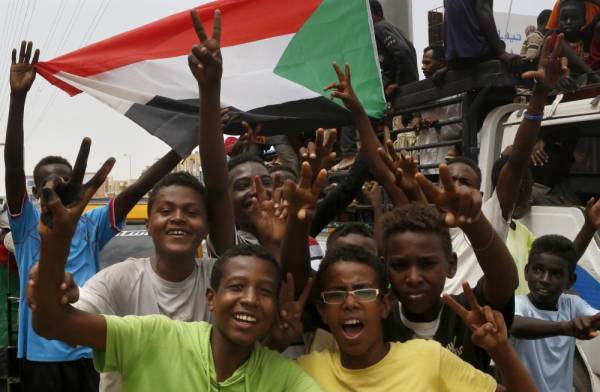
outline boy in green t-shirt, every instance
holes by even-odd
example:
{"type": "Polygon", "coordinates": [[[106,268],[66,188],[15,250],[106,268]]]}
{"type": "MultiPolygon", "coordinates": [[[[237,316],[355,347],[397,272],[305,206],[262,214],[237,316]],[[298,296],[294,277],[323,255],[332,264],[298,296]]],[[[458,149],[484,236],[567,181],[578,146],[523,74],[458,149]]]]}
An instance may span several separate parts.
{"type": "MultiPolygon", "coordinates": [[[[265,338],[277,321],[279,292],[282,280],[281,268],[271,254],[260,246],[244,245],[230,249],[214,265],[211,277],[211,288],[207,289],[207,302],[214,315],[214,327],[204,322],[187,323],[171,320],[164,316],[105,316],[87,313],[61,303],[62,292],[60,288],[72,236],[84,207],[97,189],[104,181],[114,162],[112,158],[107,161],[90,182],[81,188],[82,199],[65,207],[52,188],[52,184],[45,184],[41,197],[42,217],[39,229],[41,242],[38,278],[29,288],[32,300],[33,327],[37,333],[49,339],[59,339],[73,345],[85,345],[93,348],[95,365],[100,371],[116,371],[123,374],[123,391],[213,390],[232,391],[263,390],[276,391],[319,391],[320,387],[294,363],[275,352],[260,346],[257,342],[265,338]]],[[[75,187],[81,183],[84,171],[76,165],[71,183],[75,187]]],[[[305,287],[297,306],[302,306],[308,296],[310,284],[305,287]]],[[[87,161],[86,157],[77,160],[78,163],[87,161]]]]}
{"type": "MultiPolygon", "coordinates": [[[[298,363],[327,391],[390,391],[399,389],[414,391],[451,390],[488,391],[503,390],[492,377],[476,369],[434,341],[417,339],[402,343],[389,343],[384,340],[382,323],[389,313],[392,302],[384,264],[374,255],[357,246],[349,245],[334,250],[327,254],[320,265],[316,280],[322,301],[318,305],[319,312],[329,327],[339,347],[339,351],[314,352],[299,358],[298,363]]],[[[464,287],[471,309],[467,310],[450,297],[445,297],[446,302],[473,330],[472,341],[488,351],[502,375],[507,389],[511,391],[535,391],[535,385],[508,342],[506,327],[502,315],[488,306],[480,306],[467,283],[464,287]]]]}

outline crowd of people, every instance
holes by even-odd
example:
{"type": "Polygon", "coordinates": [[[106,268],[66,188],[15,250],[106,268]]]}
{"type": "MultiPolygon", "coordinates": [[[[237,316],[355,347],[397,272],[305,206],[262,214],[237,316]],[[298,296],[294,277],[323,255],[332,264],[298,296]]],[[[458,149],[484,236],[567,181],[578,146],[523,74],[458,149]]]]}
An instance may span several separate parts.
{"type": "MultiPolygon", "coordinates": [[[[519,219],[529,212],[536,181],[532,161],[541,168],[554,160],[551,140],[542,140],[540,130],[544,109],[552,92],[570,86],[568,81],[595,68],[595,32],[600,8],[595,1],[561,0],[553,12],[541,12],[537,28],[527,39],[522,56],[506,53],[496,32],[491,1],[445,0],[445,47],[432,45],[423,51],[423,74],[442,83],[447,70],[465,69],[486,60],[499,59],[514,73],[525,63],[531,63],[520,78],[535,82],[513,143],[494,164],[492,195],[481,194],[482,173],[477,164],[452,147],[426,149],[419,159],[396,150],[391,139],[382,142],[352,87],[351,64],[333,66],[336,77],[325,89],[351,112],[354,123],[340,131],[342,148],[361,143],[345,177],[334,186],[328,183],[328,172],[336,162],[336,130],[317,130],[313,139],[296,154],[287,139],[275,139],[279,162],[267,166],[256,141],[260,124],[244,124],[245,135],[232,143],[224,141],[222,122],[228,113],[219,106],[223,60],[220,53],[220,11],[215,11],[213,33],[206,32],[196,11],[190,13],[199,40],[188,56],[189,68],[198,84],[200,103],[197,139],[202,159],[203,182],[186,172],[171,172],[182,158],[172,150],[105,206],[84,212],[85,207],[107,176],[116,160],[109,157],[88,183],[83,183],[92,140],[84,138],[74,165],[58,155],[43,157],[34,168],[33,199],[39,200],[39,210],[27,193],[25,184],[23,122],[26,98],[36,76],[35,66],[40,54],[29,41],[13,52],[10,78],[11,94],[5,149],[7,220],[1,234],[10,231],[12,248],[19,275],[18,357],[22,359],[21,387],[26,391],[377,391],[407,390],[422,391],[568,391],[572,388],[575,339],[594,339],[600,329],[600,312],[568,290],[576,280],[575,266],[600,226],[600,202],[590,198],[585,207],[585,223],[574,241],[555,234],[536,238],[519,219]],[[148,193],[148,228],[155,254],[148,258],[130,258],[100,270],[99,252],[124,225],[128,211],[148,193]],[[315,238],[359,196],[372,202],[373,223],[344,222],[329,235],[324,255],[315,238]],[[204,240],[209,253],[198,259],[197,250],[204,240]],[[384,213],[383,192],[394,208],[384,213]],[[418,168],[422,164],[440,164],[435,170],[418,168]]],[[[418,80],[416,53],[412,44],[398,29],[385,20],[380,3],[370,0],[386,98],[392,103],[403,85],[418,80]]],[[[424,144],[460,138],[460,125],[436,126],[462,110],[459,104],[446,109],[413,114],[412,125],[424,144]]],[[[549,186],[543,196],[556,197],[549,186]]]]}

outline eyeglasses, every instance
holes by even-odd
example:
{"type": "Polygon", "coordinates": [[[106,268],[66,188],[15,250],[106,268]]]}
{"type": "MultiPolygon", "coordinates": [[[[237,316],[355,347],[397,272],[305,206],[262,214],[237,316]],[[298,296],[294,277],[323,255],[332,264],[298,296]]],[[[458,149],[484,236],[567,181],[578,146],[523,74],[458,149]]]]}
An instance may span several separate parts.
{"type": "Polygon", "coordinates": [[[358,302],[368,302],[372,301],[376,299],[380,293],[380,289],[370,288],[366,288],[349,291],[325,291],[320,294],[324,303],[329,304],[339,304],[343,303],[346,299],[348,295],[352,295],[358,302]]]}

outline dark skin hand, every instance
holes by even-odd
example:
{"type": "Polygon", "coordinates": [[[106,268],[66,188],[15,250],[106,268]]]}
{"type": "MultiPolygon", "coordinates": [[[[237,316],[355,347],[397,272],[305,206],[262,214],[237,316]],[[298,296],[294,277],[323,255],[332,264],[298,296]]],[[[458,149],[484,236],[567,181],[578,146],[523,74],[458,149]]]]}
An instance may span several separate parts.
{"type": "MultiPolygon", "coordinates": [[[[34,299],[35,306],[32,310],[32,328],[41,336],[64,341],[72,345],[82,345],[103,350],[106,345],[106,322],[103,316],[86,313],[64,304],[64,291],[61,287],[65,276],[65,265],[69,253],[71,240],[85,207],[93,195],[105,180],[116,160],[109,158],[89,182],[79,187],[80,198],[64,205],[52,187],[46,187],[42,190],[41,205],[42,218],[39,227],[41,242],[37,281],[30,282],[28,296],[34,299]]],[[[87,154],[84,143],[73,171],[74,183],[81,184],[80,180],[83,176],[79,173],[85,173],[87,154]]]]}
{"type": "Polygon", "coordinates": [[[378,152],[381,158],[388,168],[394,175],[396,180],[395,185],[412,201],[426,204],[427,200],[414,176],[419,172],[418,167],[418,159],[407,154],[406,151],[401,151],[400,154],[397,154],[391,140],[386,140],[386,146],[387,152],[382,148],[378,148],[378,152]]]}
{"type": "Polygon", "coordinates": [[[600,330],[600,313],[593,316],[583,316],[567,321],[555,321],[543,320],[515,315],[511,330],[511,334],[515,337],[521,339],[539,339],[556,336],[571,336],[581,340],[589,340],[598,336],[598,330],[600,330]]]}
{"type": "Polygon", "coordinates": [[[188,57],[188,63],[191,71],[198,83],[201,99],[200,112],[200,122],[198,130],[198,139],[202,161],[203,178],[207,189],[206,204],[207,202],[208,222],[218,222],[218,224],[209,224],[209,236],[218,255],[235,245],[235,218],[227,180],[229,175],[227,168],[223,134],[221,124],[220,93],[222,70],[222,58],[220,50],[221,20],[219,10],[215,11],[214,24],[212,37],[208,38],[196,10],[191,12],[191,16],[195,30],[199,40],[199,44],[194,46],[191,53],[188,57]]]}
{"type": "MultiPolygon", "coordinates": [[[[472,331],[472,342],[487,351],[502,375],[502,379],[508,391],[537,391],[537,387],[526,369],[521,362],[508,339],[507,328],[502,314],[488,306],[480,306],[468,283],[463,283],[464,292],[470,309],[465,308],[450,296],[444,293],[443,300],[463,321],[472,331]]],[[[504,387],[498,386],[497,390],[502,391],[504,387]]]]}
{"type": "Polygon", "coordinates": [[[329,134],[327,140],[325,140],[325,133],[324,129],[320,128],[316,131],[315,142],[309,142],[306,147],[301,147],[299,153],[302,160],[309,162],[312,171],[316,176],[322,169],[329,170],[335,162],[336,154],[333,150],[333,146],[337,136],[337,132],[334,128],[329,134]]]}
{"type": "MultiPolygon", "coordinates": [[[[504,219],[510,218],[517,202],[518,194],[514,189],[519,189],[522,180],[529,165],[529,161],[539,136],[539,132],[541,125],[540,121],[529,120],[524,118],[519,127],[507,162],[501,170],[496,189],[504,219]]],[[[558,86],[560,80],[568,76],[568,62],[565,57],[561,57],[562,45],[565,36],[561,34],[556,37],[551,35],[545,39],[539,63],[538,70],[526,72],[522,75],[522,79],[529,79],[538,81],[535,87],[527,109],[528,113],[534,115],[543,114],[544,108],[549,92],[558,86]]]]}
{"type": "Polygon", "coordinates": [[[23,123],[25,103],[27,94],[35,79],[36,73],[34,66],[38,61],[40,52],[37,48],[32,56],[32,42],[22,41],[18,56],[15,48],[12,52],[12,60],[10,72],[10,79],[11,93],[4,152],[6,196],[10,211],[15,214],[20,213],[22,203],[26,193],[23,150],[24,146],[24,134],[23,123]]]}
{"type": "Polygon", "coordinates": [[[321,169],[317,176],[314,176],[309,163],[305,161],[302,164],[299,182],[296,184],[289,180],[284,185],[284,196],[288,217],[285,233],[282,243],[282,266],[284,271],[292,273],[296,289],[304,286],[312,274],[308,241],[310,225],[319,197],[327,182],[327,170],[321,169]]]}
{"type": "Polygon", "coordinates": [[[333,82],[324,89],[326,91],[332,90],[331,97],[341,99],[346,108],[352,112],[362,145],[361,149],[365,153],[371,172],[389,195],[394,205],[399,205],[408,203],[408,199],[404,193],[395,185],[396,181],[396,176],[390,172],[387,166],[381,159],[378,152],[378,148],[382,146],[376,135],[365,111],[354,91],[351,82],[350,66],[346,63],[344,73],[338,65],[334,63],[333,66],[338,78],[338,82],[333,82]]]}
{"type": "Polygon", "coordinates": [[[459,226],[467,237],[473,249],[484,275],[483,288],[483,295],[488,304],[497,309],[503,308],[511,299],[518,284],[518,272],[514,261],[504,242],[498,235],[487,219],[481,212],[481,195],[479,191],[464,185],[455,187],[448,169],[448,165],[442,164],[439,168],[440,181],[443,185],[443,189],[438,188],[420,173],[416,175],[416,179],[429,200],[445,213],[445,221],[448,226],[459,226]],[[496,279],[500,275],[504,279],[496,279]]]}

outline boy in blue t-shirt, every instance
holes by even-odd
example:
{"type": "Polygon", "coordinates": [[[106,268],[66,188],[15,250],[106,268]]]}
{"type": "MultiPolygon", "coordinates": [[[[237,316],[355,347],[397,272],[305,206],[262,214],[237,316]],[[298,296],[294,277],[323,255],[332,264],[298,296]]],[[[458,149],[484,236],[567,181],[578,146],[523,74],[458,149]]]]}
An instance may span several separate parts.
{"type": "MultiPolygon", "coordinates": [[[[22,384],[25,391],[60,391],[68,389],[82,391],[98,391],[98,375],[94,370],[91,361],[91,351],[83,347],[73,347],[57,341],[49,341],[36,334],[32,328],[31,313],[27,305],[26,296],[27,281],[30,269],[40,258],[40,237],[38,231],[40,212],[34,205],[27,194],[23,154],[23,121],[26,96],[35,78],[36,73],[35,66],[39,57],[39,49],[32,54],[32,43],[23,41],[17,59],[17,50],[13,49],[10,79],[11,95],[4,153],[5,161],[6,194],[9,213],[9,221],[13,237],[21,284],[19,314],[18,357],[24,359],[23,364],[22,384]]],[[[158,180],[171,171],[181,159],[174,151],[170,151],[133,184],[104,206],[85,213],[80,217],[74,233],[66,268],[73,276],[78,285],[82,285],[99,270],[99,254],[104,245],[117,233],[128,212],[158,180]]],[[[87,137],[82,143],[75,168],[64,158],[57,156],[48,156],[40,160],[33,170],[34,181],[33,198],[40,198],[39,190],[46,186],[52,186],[60,196],[62,201],[67,205],[77,197],[84,174],[91,141],[87,137]]]]}
{"type": "Polygon", "coordinates": [[[525,275],[530,291],[529,295],[517,296],[515,300],[515,316],[511,330],[515,349],[541,391],[566,391],[572,389],[573,375],[573,362],[576,339],[591,339],[597,336],[600,328],[600,313],[577,295],[565,294],[564,291],[572,286],[576,279],[575,268],[578,259],[575,247],[571,241],[561,235],[547,235],[539,238],[533,242],[529,257],[528,263],[525,267],[525,275]]]}

